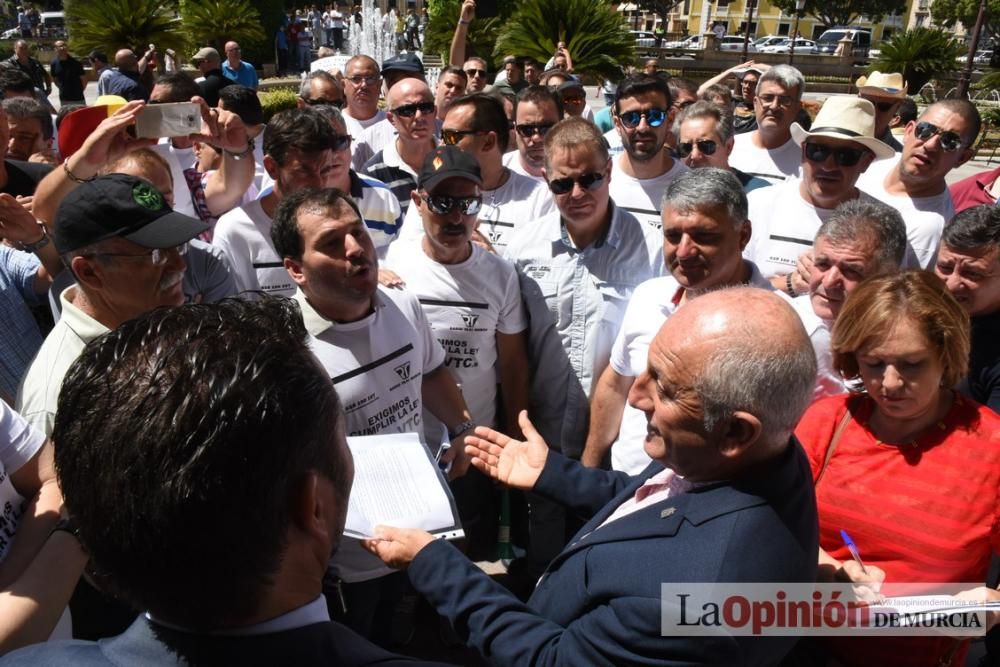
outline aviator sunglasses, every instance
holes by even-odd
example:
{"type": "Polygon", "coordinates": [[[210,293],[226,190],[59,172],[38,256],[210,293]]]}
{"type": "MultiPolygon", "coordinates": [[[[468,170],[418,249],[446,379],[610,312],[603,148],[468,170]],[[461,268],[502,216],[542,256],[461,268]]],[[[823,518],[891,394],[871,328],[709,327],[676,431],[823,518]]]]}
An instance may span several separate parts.
{"type": "Polygon", "coordinates": [[[925,142],[930,140],[933,136],[938,135],[941,149],[946,152],[953,152],[961,148],[963,142],[961,137],[957,132],[943,130],[931,123],[922,121],[917,123],[914,129],[914,135],[920,140],[925,142]]]}
{"type": "Polygon", "coordinates": [[[574,184],[579,183],[582,188],[588,191],[592,191],[599,188],[604,179],[604,175],[597,172],[589,172],[581,175],[575,178],[569,177],[554,179],[548,182],[549,189],[553,194],[560,195],[567,194],[573,190],[574,184]]]}
{"type": "Polygon", "coordinates": [[[430,115],[436,112],[436,105],[432,102],[424,102],[422,103],[415,103],[402,105],[391,110],[394,114],[407,118],[414,117],[418,111],[424,115],[430,115]]]}
{"type": "Polygon", "coordinates": [[[713,155],[717,149],[717,143],[712,140],[700,140],[692,142],[681,142],[677,144],[677,152],[680,157],[684,158],[691,154],[695,145],[702,154],[707,155],[713,155]]]}
{"type": "Polygon", "coordinates": [[[824,161],[832,154],[835,161],[838,166],[848,167],[855,166],[860,160],[866,151],[862,149],[857,149],[842,147],[836,148],[823,144],[808,142],[805,145],[805,153],[808,160],[819,163],[824,161]]]}
{"type": "Polygon", "coordinates": [[[465,215],[474,215],[480,212],[482,201],[480,196],[462,197],[455,197],[447,195],[432,195],[421,192],[421,196],[431,211],[438,215],[446,215],[450,213],[457,207],[460,212],[465,215]]]}

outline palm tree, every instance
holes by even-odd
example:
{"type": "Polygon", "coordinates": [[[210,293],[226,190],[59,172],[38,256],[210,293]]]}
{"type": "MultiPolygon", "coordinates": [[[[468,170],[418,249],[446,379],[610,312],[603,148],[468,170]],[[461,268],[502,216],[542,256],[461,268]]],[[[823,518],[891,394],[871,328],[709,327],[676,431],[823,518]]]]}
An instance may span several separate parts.
{"type": "MultiPolygon", "coordinates": [[[[443,61],[447,60],[451,42],[460,13],[462,0],[428,0],[427,4],[430,18],[424,37],[424,52],[428,54],[440,54],[443,61]]],[[[490,18],[476,18],[470,27],[467,40],[466,57],[477,56],[491,59],[491,52],[497,38],[498,29],[513,12],[515,3],[511,0],[498,0],[497,5],[499,16],[490,18]]]]}
{"type": "Polygon", "coordinates": [[[184,30],[192,50],[202,46],[212,46],[222,53],[225,42],[230,40],[245,43],[259,43],[266,39],[258,10],[246,0],[181,0],[180,13],[184,30]]]}
{"type": "Polygon", "coordinates": [[[507,54],[532,57],[544,63],[551,57],[560,41],[565,42],[573,61],[575,73],[587,73],[613,79],[620,77],[621,66],[631,63],[635,56],[634,42],[628,30],[623,16],[616,11],[608,0],[523,0],[512,17],[501,26],[493,55],[500,57],[507,54]]]}
{"type": "Polygon", "coordinates": [[[963,49],[954,43],[953,36],[941,30],[919,27],[895,34],[890,41],[883,43],[881,53],[870,65],[870,71],[893,72],[901,72],[908,87],[908,94],[916,95],[922,87],[937,75],[954,70],[956,66],[956,59],[963,49]]]}
{"type": "Polygon", "coordinates": [[[180,29],[180,22],[171,3],[157,0],[65,0],[64,7],[66,22],[72,48],[79,53],[86,53],[94,49],[100,49],[111,55],[120,48],[130,48],[141,54],[149,44],[156,44],[161,52],[168,48],[182,50],[186,41],[180,29]]]}

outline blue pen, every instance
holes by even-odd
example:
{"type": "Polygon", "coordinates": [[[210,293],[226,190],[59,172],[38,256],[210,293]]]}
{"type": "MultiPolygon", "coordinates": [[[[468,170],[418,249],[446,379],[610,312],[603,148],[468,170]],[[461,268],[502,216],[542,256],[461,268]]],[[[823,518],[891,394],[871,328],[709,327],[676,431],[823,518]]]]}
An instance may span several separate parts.
{"type": "Polygon", "coordinates": [[[862,570],[867,576],[868,572],[860,556],[857,546],[845,530],[841,529],[840,532],[842,538],[850,552],[853,558],[862,569],[862,570]]]}

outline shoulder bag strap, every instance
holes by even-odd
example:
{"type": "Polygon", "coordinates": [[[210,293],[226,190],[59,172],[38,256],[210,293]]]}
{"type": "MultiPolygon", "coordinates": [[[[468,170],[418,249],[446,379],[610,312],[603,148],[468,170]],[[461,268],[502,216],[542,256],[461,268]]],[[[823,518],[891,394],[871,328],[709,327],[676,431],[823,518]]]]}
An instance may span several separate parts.
{"type": "Polygon", "coordinates": [[[818,486],[833,455],[836,447],[842,435],[852,418],[850,399],[845,409],[845,411],[834,432],[825,454],[824,460],[816,479],[814,486],[818,486]]]}

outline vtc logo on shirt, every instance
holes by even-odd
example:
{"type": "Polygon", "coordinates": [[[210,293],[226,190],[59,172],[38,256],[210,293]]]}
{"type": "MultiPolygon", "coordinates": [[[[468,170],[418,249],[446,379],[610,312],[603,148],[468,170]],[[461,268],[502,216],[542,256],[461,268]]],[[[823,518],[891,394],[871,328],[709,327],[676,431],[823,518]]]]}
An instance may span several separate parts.
{"type": "Polygon", "coordinates": [[[461,316],[465,325],[469,329],[473,329],[476,325],[480,316],[472,314],[463,314],[461,316]]]}
{"type": "Polygon", "coordinates": [[[410,361],[403,364],[394,368],[394,370],[399,377],[404,381],[408,380],[411,374],[411,370],[410,361]]]}

